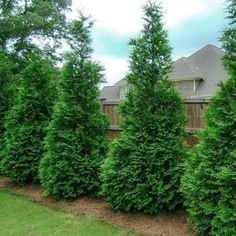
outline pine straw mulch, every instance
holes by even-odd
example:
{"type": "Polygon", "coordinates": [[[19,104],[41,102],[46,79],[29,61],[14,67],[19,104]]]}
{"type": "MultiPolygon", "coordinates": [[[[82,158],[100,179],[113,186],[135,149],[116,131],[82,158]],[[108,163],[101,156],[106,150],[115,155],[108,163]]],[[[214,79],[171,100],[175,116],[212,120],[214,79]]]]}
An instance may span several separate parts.
{"type": "Polygon", "coordinates": [[[10,190],[15,193],[24,195],[30,197],[37,202],[42,203],[48,206],[61,209],[64,209],[74,214],[83,214],[91,218],[96,219],[102,220],[108,223],[126,228],[129,230],[140,233],[145,235],[160,236],[194,236],[198,235],[192,231],[191,226],[187,222],[187,213],[183,211],[178,211],[174,213],[167,213],[156,216],[153,216],[141,214],[116,213],[113,211],[111,209],[105,201],[101,199],[94,199],[87,197],[83,197],[77,200],[71,201],[57,201],[53,199],[44,197],[43,192],[40,186],[32,185],[21,187],[18,186],[9,182],[7,177],[0,176],[0,189],[10,190]]]}

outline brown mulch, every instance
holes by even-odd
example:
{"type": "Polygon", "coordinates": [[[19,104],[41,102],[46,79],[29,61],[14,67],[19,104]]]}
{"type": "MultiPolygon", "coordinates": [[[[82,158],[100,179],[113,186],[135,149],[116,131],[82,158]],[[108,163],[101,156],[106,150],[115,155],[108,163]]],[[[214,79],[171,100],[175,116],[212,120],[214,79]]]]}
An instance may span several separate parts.
{"type": "Polygon", "coordinates": [[[178,211],[174,213],[167,213],[156,216],[153,216],[141,214],[114,213],[104,200],[99,199],[99,200],[87,197],[83,197],[77,200],[73,201],[57,201],[50,198],[44,197],[42,189],[38,186],[34,185],[24,186],[26,187],[20,187],[14,184],[10,183],[6,177],[0,175],[0,189],[7,189],[19,194],[21,194],[32,197],[36,201],[47,205],[56,208],[65,209],[74,214],[83,214],[91,218],[98,219],[102,220],[111,224],[123,227],[135,232],[141,233],[145,235],[160,236],[194,236],[198,235],[192,231],[191,226],[187,222],[187,216],[186,212],[182,211],[178,211]]]}

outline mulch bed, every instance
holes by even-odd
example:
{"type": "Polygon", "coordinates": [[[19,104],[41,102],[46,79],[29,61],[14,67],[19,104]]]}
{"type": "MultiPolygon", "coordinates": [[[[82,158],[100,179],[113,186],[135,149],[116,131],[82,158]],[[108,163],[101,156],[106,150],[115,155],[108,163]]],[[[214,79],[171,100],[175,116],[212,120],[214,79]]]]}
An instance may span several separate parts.
{"type": "Polygon", "coordinates": [[[64,209],[74,214],[83,214],[91,218],[96,219],[102,220],[111,224],[123,227],[135,232],[141,233],[145,235],[160,236],[194,236],[198,235],[192,231],[191,226],[187,222],[187,213],[183,211],[179,211],[172,213],[167,213],[156,216],[152,216],[148,215],[140,214],[115,213],[108,205],[104,200],[98,199],[94,199],[87,197],[83,197],[77,200],[71,201],[57,201],[53,199],[44,197],[42,189],[38,186],[34,185],[24,186],[26,187],[20,187],[14,184],[10,183],[6,177],[0,175],[0,189],[5,189],[10,190],[16,193],[24,195],[29,196],[38,202],[55,208],[64,209]]]}

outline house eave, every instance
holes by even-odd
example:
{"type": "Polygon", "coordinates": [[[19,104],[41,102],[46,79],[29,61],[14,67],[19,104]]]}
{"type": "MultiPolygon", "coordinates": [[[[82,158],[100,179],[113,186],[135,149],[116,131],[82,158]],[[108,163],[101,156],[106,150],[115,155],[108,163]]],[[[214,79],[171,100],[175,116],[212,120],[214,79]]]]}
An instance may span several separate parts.
{"type": "Polygon", "coordinates": [[[204,78],[200,77],[178,77],[174,78],[168,78],[172,81],[175,82],[190,81],[204,81],[204,78]]]}

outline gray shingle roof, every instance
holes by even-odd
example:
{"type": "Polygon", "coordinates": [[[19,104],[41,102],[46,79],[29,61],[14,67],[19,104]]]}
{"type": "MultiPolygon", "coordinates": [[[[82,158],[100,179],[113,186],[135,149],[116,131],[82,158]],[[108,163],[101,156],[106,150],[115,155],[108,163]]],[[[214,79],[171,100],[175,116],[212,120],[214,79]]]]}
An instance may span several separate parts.
{"type": "Polygon", "coordinates": [[[199,84],[195,92],[192,96],[192,98],[202,98],[211,96],[215,94],[218,89],[219,82],[227,80],[228,77],[223,65],[222,60],[224,53],[221,49],[215,46],[211,45],[207,45],[201,49],[190,56],[186,58],[181,58],[174,63],[174,67],[173,72],[169,75],[170,79],[178,77],[200,77],[205,80],[199,84]]]}
{"type": "MultiPolygon", "coordinates": [[[[213,96],[217,91],[219,82],[227,80],[228,77],[223,65],[222,60],[224,53],[221,49],[215,46],[211,45],[207,45],[190,56],[188,57],[183,57],[179,59],[173,63],[173,70],[168,77],[174,81],[183,79],[183,81],[187,78],[202,78],[203,80],[197,87],[195,93],[192,93],[190,97],[193,98],[205,98],[213,96]]],[[[106,86],[102,89],[101,93],[100,98],[106,98],[106,100],[119,100],[119,87],[125,83],[124,80],[120,80],[113,86],[106,86]]]]}
{"type": "Polygon", "coordinates": [[[119,87],[117,86],[105,86],[101,91],[100,95],[100,99],[115,101],[119,100],[119,87]]]}

